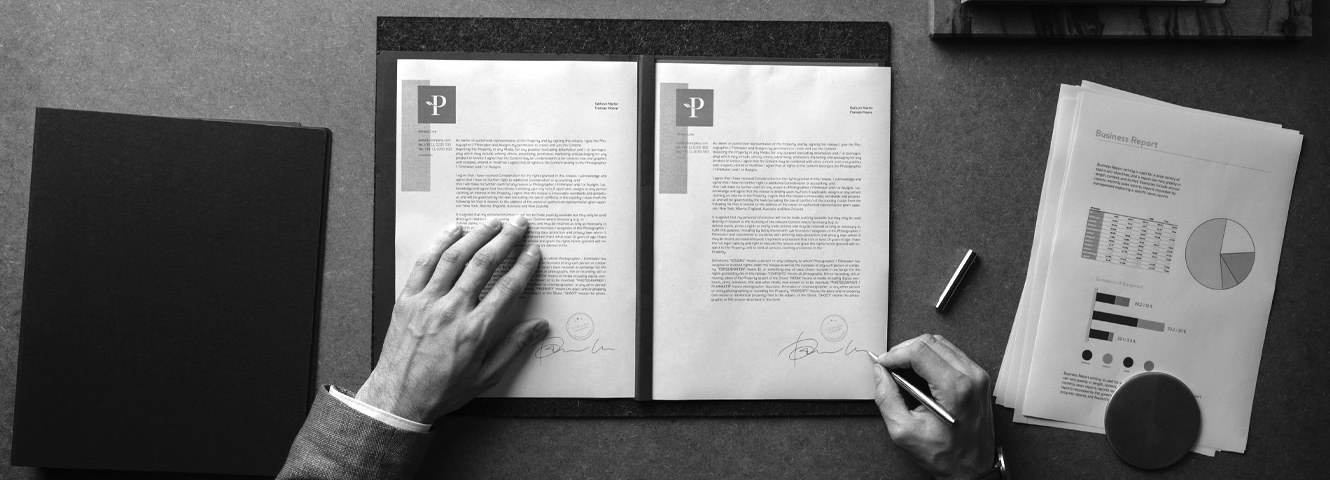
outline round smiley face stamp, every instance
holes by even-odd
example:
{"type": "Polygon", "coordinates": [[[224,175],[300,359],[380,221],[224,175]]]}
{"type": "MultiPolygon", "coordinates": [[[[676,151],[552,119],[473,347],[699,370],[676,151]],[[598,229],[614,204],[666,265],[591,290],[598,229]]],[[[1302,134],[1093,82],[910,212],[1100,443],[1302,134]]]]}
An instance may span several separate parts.
{"type": "Polygon", "coordinates": [[[825,317],[820,326],[820,331],[823,337],[830,342],[837,342],[844,339],[848,333],[848,325],[844,318],[839,315],[834,314],[825,317]]]}
{"type": "Polygon", "coordinates": [[[570,337],[576,340],[585,340],[591,337],[595,329],[595,324],[591,317],[584,313],[576,313],[569,317],[566,325],[566,329],[570,337]]]}

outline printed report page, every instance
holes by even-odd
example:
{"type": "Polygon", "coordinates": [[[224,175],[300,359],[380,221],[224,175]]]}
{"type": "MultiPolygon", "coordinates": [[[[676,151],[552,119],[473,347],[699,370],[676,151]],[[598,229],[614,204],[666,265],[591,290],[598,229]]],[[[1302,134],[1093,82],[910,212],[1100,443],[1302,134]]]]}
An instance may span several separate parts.
{"type": "Polygon", "coordinates": [[[1198,446],[1241,453],[1245,448],[1258,368],[1273,292],[1302,135],[1296,132],[1215,115],[1081,92],[1057,215],[1021,415],[1102,428],[1105,404],[1121,381],[1140,372],[1164,372],[1183,380],[1197,397],[1204,420],[1198,446]]]}
{"type": "MultiPolygon", "coordinates": [[[[1030,363],[1037,331],[1038,314],[1045,290],[1049,254],[1056,229],[1055,221],[1066,175],[1070,143],[1070,133],[1080,101],[1080,93],[1085,92],[1173,109],[1185,110],[1213,117],[1237,120],[1250,125],[1278,129],[1278,125],[1185,108],[1083,80],[1081,86],[1063,85],[1060,92],[1052,142],[1036,225],[1036,232],[1025,289],[1016,313],[1017,320],[1013,327],[1014,339],[1009,344],[997,385],[999,390],[999,402],[1015,409],[1013,418],[1016,422],[1103,433],[1103,428],[1068,422],[1062,422],[1023,415],[1024,392],[1028,383],[1030,363]],[[1009,357],[1013,363],[1007,364],[1009,357]]],[[[1216,449],[1197,444],[1192,450],[1212,457],[1216,449]]]]}
{"type": "Polygon", "coordinates": [[[519,213],[530,219],[527,242],[541,246],[544,258],[534,278],[504,321],[510,326],[532,318],[545,318],[551,327],[547,338],[518,358],[504,381],[483,396],[536,397],[631,397],[634,388],[636,283],[637,63],[620,61],[455,60],[400,60],[398,64],[398,131],[395,260],[396,292],[401,290],[416,258],[453,222],[469,230],[489,216],[505,220],[519,213]]]}
{"type": "Polygon", "coordinates": [[[654,227],[653,396],[658,399],[865,399],[873,397],[872,363],[865,351],[884,352],[888,313],[890,68],[863,64],[779,65],[661,62],[656,66],[657,129],[654,227]]]}

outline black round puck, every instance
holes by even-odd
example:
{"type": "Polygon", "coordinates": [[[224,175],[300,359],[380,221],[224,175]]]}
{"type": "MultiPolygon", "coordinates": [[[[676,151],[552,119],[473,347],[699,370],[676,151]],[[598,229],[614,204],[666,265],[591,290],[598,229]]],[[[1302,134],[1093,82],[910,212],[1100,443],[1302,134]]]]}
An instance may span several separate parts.
{"type": "Polygon", "coordinates": [[[1190,389],[1176,377],[1161,372],[1146,372],[1131,377],[1120,385],[1108,403],[1105,415],[1105,432],[1111,446],[1116,454],[1129,464],[1142,469],[1157,469],[1169,466],[1181,459],[1192,449],[1198,439],[1201,422],[1199,406],[1190,389]]]}

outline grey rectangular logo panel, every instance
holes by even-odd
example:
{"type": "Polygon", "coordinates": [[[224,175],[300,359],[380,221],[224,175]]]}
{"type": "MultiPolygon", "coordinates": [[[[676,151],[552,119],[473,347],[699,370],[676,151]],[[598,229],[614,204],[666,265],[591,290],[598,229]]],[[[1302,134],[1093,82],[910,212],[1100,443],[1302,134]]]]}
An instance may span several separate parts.
{"type": "Polygon", "coordinates": [[[680,124],[676,119],[681,115],[679,109],[670,105],[679,105],[677,92],[686,90],[687,83],[661,83],[658,110],[658,125],[659,162],[657,180],[659,194],[687,194],[688,172],[688,127],[680,124]]]}
{"type": "Polygon", "coordinates": [[[418,124],[456,124],[456,86],[436,86],[420,85],[418,89],[417,101],[418,113],[418,124]]]}
{"type": "Polygon", "coordinates": [[[675,116],[677,126],[713,126],[714,98],[714,89],[692,89],[680,88],[676,94],[675,116]]]}

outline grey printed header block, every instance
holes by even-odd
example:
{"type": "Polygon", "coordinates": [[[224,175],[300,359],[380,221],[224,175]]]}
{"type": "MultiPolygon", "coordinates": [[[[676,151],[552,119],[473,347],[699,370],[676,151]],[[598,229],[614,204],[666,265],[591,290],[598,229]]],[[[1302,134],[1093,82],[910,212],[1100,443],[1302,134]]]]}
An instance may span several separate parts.
{"type": "Polygon", "coordinates": [[[688,127],[677,121],[680,116],[688,114],[688,109],[679,107],[679,92],[686,91],[687,83],[661,83],[658,105],[659,124],[658,141],[659,146],[658,189],[659,194],[687,194],[688,140],[688,127]]]}
{"type": "Polygon", "coordinates": [[[423,112],[420,105],[429,98],[419,98],[428,84],[428,80],[401,80],[401,111],[400,126],[401,138],[398,147],[400,160],[401,192],[429,192],[431,183],[431,153],[426,149],[422,150],[421,146],[428,143],[430,136],[428,128],[420,129],[420,116],[423,112]]]}

